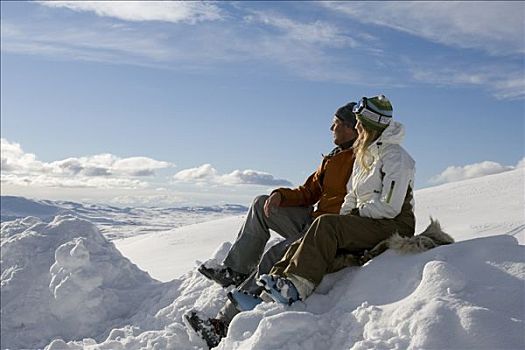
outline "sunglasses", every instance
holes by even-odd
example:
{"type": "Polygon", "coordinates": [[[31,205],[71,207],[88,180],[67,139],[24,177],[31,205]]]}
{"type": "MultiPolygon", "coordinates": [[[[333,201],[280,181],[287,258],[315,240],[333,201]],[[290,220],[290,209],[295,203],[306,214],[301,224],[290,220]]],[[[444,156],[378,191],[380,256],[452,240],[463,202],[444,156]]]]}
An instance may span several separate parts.
{"type": "Polygon", "coordinates": [[[366,97],[363,97],[360,101],[353,109],[353,113],[367,118],[371,120],[380,124],[388,124],[388,122],[391,118],[391,117],[371,110],[368,106],[366,97]],[[383,123],[382,121],[381,123],[382,118],[385,118],[383,123]]]}

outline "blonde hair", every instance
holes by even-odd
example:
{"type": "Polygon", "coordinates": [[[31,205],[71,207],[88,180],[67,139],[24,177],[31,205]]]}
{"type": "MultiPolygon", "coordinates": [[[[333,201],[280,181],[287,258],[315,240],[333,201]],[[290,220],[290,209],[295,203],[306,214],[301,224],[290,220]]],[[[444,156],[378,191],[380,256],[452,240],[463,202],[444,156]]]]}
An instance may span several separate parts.
{"type": "Polygon", "coordinates": [[[356,160],[360,166],[368,172],[370,170],[373,163],[373,159],[371,159],[370,152],[368,148],[381,134],[383,132],[367,127],[365,124],[361,123],[362,130],[364,131],[359,133],[358,137],[354,143],[353,148],[356,160]]]}

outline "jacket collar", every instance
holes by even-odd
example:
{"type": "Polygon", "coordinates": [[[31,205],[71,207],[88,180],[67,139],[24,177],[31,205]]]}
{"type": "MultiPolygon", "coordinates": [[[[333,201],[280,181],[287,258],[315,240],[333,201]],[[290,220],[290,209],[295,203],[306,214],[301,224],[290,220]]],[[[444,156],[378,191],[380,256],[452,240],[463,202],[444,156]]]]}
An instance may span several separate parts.
{"type": "Polygon", "coordinates": [[[373,157],[377,157],[379,153],[381,148],[386,144],[400,144],[404,138],[405,132],[404,125],[396,121],[392,121],[386,129],[382,133],[377,140],[374,141],[368,148],[368,149],[373,157]]]}
{"type": "Polygon", "coordinates": [[[330,157],[334,156],[339,153],[346,150],[350,149],[353,145],[356,139],[354,139],[341,145],[336,146],[326,157],[330,157]]]}
{"type": "Polygon", "coordinates": [[[343,144],[336,147],[337,148],[339,148],[341,150],[345,150],[353,146],[354,143],[356,139],[354,139],[352,140],[347,142],[343,144]]]}
{"type": "Polygon", "coordinates": [[[384,143],[393,144],[399,144],[403,141],[405,133],[405,129],[402,123],[396,121],[392,121],[386,129],[385,129],[377,140],[376,143],[380,144],[384,143]]]}

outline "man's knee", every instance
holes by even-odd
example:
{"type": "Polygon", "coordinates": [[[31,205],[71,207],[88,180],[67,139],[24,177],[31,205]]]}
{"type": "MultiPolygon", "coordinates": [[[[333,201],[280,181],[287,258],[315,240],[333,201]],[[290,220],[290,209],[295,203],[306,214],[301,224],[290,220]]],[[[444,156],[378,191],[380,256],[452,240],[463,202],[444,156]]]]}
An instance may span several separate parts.
{"type": "Polygon", "coordinates": [[[260,195],[256,197],[255,198],[252,203],[252,208],[255,210],[262,210],[266,201],[269,197],[268,195],[260,195]]]}

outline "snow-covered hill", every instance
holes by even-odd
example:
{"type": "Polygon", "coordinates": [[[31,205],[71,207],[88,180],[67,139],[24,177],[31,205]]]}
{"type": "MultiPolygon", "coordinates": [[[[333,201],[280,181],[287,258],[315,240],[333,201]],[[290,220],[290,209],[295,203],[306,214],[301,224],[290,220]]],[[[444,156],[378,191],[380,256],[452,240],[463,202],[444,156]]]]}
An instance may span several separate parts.
{"type": "Polygon", "coordinates": [[[456,240],[460,240],[504,234],[512,235],[519,240],[521,244],[525,244],[525,168],[521,167],[511,171],[442,185],[415,191],[417,226],[418,230],[422,230],[428,222],[427,216],[431,215],[439,219],[456,240]]]}
{"type": "Polygon", "coordinates": [[[56,215],[63,215],[70,214],[87,220],[97,225],[106,238],[110,240],[135,236],[147,233],[170,230],[174,228],[196,223],[203,222],[244,213],[248,208],[242,205],[228,204],[217,206],[206,206],[162,208],[121,208],[107,205],[85,204],[67,201],[32,200],[21,197],[9,196],[0,196],[1,210],[1,222],[32,216],[37,217],[46,222],[52,221],[56,215]]]}
{"type": "MultiPolygon", "coordinates": [[[[419,254],[402,256],[389,251],[360,268],[352,267],[327,276],[311,297],[290,307],[273,304],[264,304],[235,318],[219,349],[525,349],[525,257],[524,178],[523,168],[509,172],[432,188],[416,191],[416,210],[419,232],[427,224],[429,214],[440,220],[444,229],[459,242],[419,254]]],[[[187,349],[206,348],[205,343],[186,329],[182,321],[183,313],[195,308],[204,315],[214,316],[226,299],[225,291],[204,278],[192,268],[181,277],[176,265],[208,257],[223,258],[238,230],[242,217],[233,218],[178,228],[167,232],[114,241],[126,256],[158,279],[171,282],[158,282],[134,266],[88,221],[68,216],[58,216],[50,224],[33,217],[2,224],[2,348],[32,348],[45,346],[49,349],[187,349]]]]}

